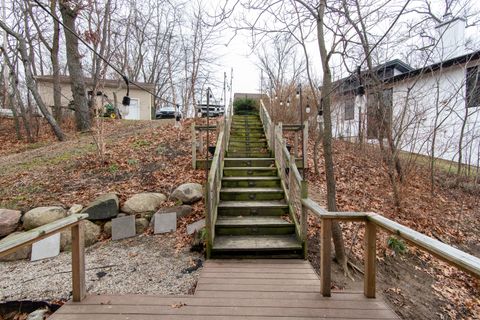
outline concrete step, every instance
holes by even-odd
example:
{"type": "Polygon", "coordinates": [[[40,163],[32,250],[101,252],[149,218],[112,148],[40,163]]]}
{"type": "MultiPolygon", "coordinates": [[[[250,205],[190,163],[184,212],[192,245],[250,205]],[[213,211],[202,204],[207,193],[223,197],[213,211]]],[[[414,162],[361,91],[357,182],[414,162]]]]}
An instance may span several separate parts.
{"type": "Polygon", "coordinates": [[[217,219],[215,236],[228,235],[274,235],[295,234],[295,227],[294,223],[288,221],[283,216],[268,216],[264,217],[258,216],[222,216],[217,219]]]}
{"type": "Polygon", "coordinates": [[[224,161],[225,167],[273,167],[275,164],[275,159],[273,158],[225,158],[224,161]]]}
{"type": "Polygon", "coordinates": [[[273,187],[259,188],[248,187],[246,188],[221,188],[220,193],[220,200],[229,201],[252,201],[275,200],[280,200],[284,199],[284,192],[282,188],[271,188],[273,187]]]}
{"type": "Polygon", "coordinates": [[[226,216],[277,216],[289,213],[289,209],[288,205],[283,201],[278,200],[274,201],[220,201],[218,208],[218,212],[219,216],[225,215],[226,216]]]}
{"type": "Polygon", "coordinates": [[[281,187],[281,182],[279,177],[223,177],[222,182],[222,187],[230,188],[247,187],[281,187]]]}
{"type": "Polygon", "coordinates": [[[277,169],[274,167],[224,167],[224,171],[223,172],[225,177],[251,176],[277,176],[277,169]]]}

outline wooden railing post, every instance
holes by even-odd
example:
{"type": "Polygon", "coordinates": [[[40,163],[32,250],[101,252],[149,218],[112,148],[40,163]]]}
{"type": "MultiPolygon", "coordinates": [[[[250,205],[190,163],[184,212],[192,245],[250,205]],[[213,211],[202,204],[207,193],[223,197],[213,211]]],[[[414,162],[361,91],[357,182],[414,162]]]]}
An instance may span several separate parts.
{"type": "Polygon", "coordinates": [[[82,220],[71,228],[72,244],[72,286],[73,302],[80,302],[84,298],[86,293],[85,286],[85,267],[84,244],[84,224],[82,220]]]}
{"type": "Polygon", "coordinates": [[[294,131],[294,139],[293,154],[295,158],[298,158],[298,132],[296,131],[294,131]]]}
{"type": "Polygon", "coordinates": [[[192,165],[193,169],[196,169],[196,136],[195,123],[192,123],[191,127],[192,143],[192,165]]]}
{"type": "MultiPolygon", "coordinates": [[[[308,223],[308,212],[307,208],[302,205],[301,208],[301,232],[302,240],[304,244],[304,254],[305,260],[307,257],[308,245],[307,241],[308,239],[307,235],[308,223]]],[[[308,186],[306,181],[302,179],[301,184],[301,198],[304,199],[308,198],[308,186]]]]}
{"type": "Polygon", "coordinates": [[[331,236],[332,238],[331,219],[321,219],[321,250],[320,254],[321,256],[320,267],[321,271],[320,280],[321,292],[323,296],[327,297],[331,297],[331,236]]]}
{"type": "Polygon", "coordinates": [[[364,295],[368,298],[375,298],[376,280],[376,226],[374,223],[367,221],[365,231],[365,254],[364,263],[365,267],[364,284],[364,295]]]}

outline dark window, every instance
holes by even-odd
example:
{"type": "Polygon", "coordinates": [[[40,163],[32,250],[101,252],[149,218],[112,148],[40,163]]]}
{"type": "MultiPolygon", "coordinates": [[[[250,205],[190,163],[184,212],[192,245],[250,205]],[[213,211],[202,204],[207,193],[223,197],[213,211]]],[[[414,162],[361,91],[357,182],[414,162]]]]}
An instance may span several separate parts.
{"type": "Polygon", "coordinates": [[[354,120],[354,101],[353,99],[349,99],[345,102],[344,111],[344,120],[354,120]]]}
{"type": "Polygon", "coordinates": [[[480,107],[480,87],[479,66],[475,66],[470,68],[467,68],[466,73],[466,108],[476,107],[480,107]]]}

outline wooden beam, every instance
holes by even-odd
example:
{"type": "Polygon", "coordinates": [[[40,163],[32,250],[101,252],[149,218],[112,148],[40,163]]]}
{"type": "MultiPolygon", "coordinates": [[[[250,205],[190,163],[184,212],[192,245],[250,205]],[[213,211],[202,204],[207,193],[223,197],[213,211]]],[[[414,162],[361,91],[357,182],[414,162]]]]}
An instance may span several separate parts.
{"type": "Polygon", "coordinates": [[[191,127],[192,143],[192,147],[191,145],[192,151],[192,165],[193,169],[197,169],[196,164],[196,132],[194,123],[192,123],[191,127]]]}
{"type": "Polygon", "coordinates": [[[320,218],[325,219],[343,220],[348,221],[365,221],[367,216],[370,213],[354,212],[329,212],[314,201],[309,198],[305,199],[302,199],[302,204],[320,218]]]}
{"type": "Polygon", "coordinates": [[[303,144],[302,149],[303,147],[302,154],[302,164],[303,164],[302,168],[304,169],[308,168],[308,163],[307,159],[308,153],[308,121],[307,119],[304,123],[303,128],[302,135],[303,133],[303,144]]]}
{"type": "Polygon", "coordinates": [[[365,237],[365,250],[364,263],[365,267],[364,284],[364,293],[365,297],[370,298],[375,298],[376,284],[376,225],[372,222],[366,222],[365,237]]]}
{"type": "Polygon", "coordinates": [[[85,269],[84,230],[84,224],[85,223],[81,222],[72,227],[72,286],[73,302],[79,302],[83,300],[86,294],[85,285],[85,269]]]}
{"type": "Polygon", "coordinates": [[[368,221],[374,223],[381,228],[401,237],[406,240],[423,249],[446,262],[459,268],[471,274],[475,277],[480,279],[480,259],[474,256],[425,235],[375,213],[370,213],[367,217],[368,221]]]}
{"type": "Polygon", "coordinates": [[[10,254],[14,252],[19,248],[33,243],[50,236],[63,230],[73,226],[77,224],[82,220],[87,218],[89,214],[75,214],[58,220],[48,224],[17,235],[13,236],[6,240],[0,241],[0,257],[10,254]]]}
{"type": "Polygon", "coordinates": [[[211,130],[215,129],[216,131],[217,126],[215,125],[205,126],[207,125],[194,125],[195,130],[202,131],[206,131],[208,127],[209,130],[211,130]]]}
{"type": "Polygon", "coordinates": [[[332,221],[328,219],[322,219],[321,224],[321,250],[320,254],[321,258],[320,265],[321,274],[320,275],[320,282],[321,292],[324,297],[331,297],[331,245],[332,231],[331,227],[332,225],[332,221]]]}

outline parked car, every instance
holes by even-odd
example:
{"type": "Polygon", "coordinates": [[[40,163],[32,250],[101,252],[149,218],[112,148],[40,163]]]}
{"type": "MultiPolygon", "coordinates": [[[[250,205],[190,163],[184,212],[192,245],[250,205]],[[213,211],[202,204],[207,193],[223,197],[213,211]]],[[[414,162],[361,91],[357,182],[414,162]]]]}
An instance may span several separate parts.
{"type": "Polygon", "coordinates": [[[157,119],[170,118],[175,118],[176,109],[172,106],[165,106],[156,111],[156,117],[157,119]]]}

